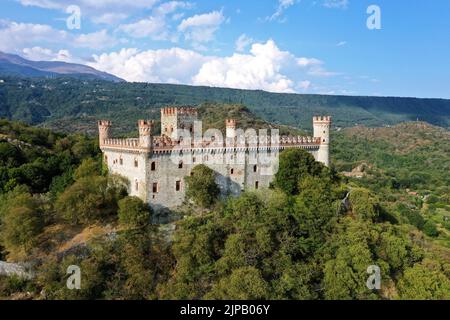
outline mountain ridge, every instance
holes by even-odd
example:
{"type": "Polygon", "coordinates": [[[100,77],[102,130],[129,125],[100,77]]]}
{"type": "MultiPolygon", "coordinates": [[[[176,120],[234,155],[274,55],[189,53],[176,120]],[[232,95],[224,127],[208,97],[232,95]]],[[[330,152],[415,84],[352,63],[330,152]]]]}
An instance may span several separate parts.
{"type": "Polygon", "coordinates": [[[18,55],[6,53],[0,51],[0,75],[35,77],[48,77],[52,78],[64,76],[71,76],[79,78],[96,79],[117,82],[123,82],[124,80],[108,73],[99,71],[91,67],[82,64],[70,63],[59,61],[34,61],[26,59],[18,55]]]}

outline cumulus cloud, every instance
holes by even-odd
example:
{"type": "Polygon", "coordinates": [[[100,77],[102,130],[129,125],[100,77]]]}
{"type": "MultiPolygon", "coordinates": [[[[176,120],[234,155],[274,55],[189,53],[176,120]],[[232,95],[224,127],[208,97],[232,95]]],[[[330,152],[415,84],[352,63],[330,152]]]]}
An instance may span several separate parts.
{"type": "Polygon", "coordinates": [[[209,58],[193,51],[177,48],[153,50],[149,50],[141,52],[136,49],[132,48],[130,49],[123,49],[118,52],[113,52],[108,54],[94,55],[94,62],[89,63],[89,65],[99,70],[111,73],[131,82],[151,82],[174,83],[182,83],[187,84],[191,83],[191,78],[209,58]]]}
{"type": "Polygon", "coordinates": [[[182,20],[177,29],[185,35],[185,39],[191,41],[195,44],[203,43],[208,42],[214,39],[214,35],[217,30],[221,24],[226,20],[222,12],[223,11],[215,11],[208,13],[195,15],[182,20]]]}
{"type": "Polygon", "coordinates": [[[193,83],[197,85],[203,85],[214,86],[249,89],[260,89],[277,92],[294,92],[292,80],[282,73],[282,69],[291,65],[294,58],[289,52],[281,51],[276,45],[274,41],[270,40],[264,44],[256,43],[251,46],[250,54],[234,54],[230,57],[212,59],[203,65],[198,74],[193,77],[193,83]]]}
{"type": "Polygon", "coordinates": [[[111,73],[128,81],[141,82],[152,82],[175,83],[246,89],[260,89],[275,92],[290,92],[305,91],[311,88],[312,84],[310,80],[305,80],[305,77],[327,71],[323,67],[323,62],[314,58],[297,57],[288,51],[280,50],[272,39],[264,43],[254,43],[248,53],[235,53],[229,56],[221,57],[204,55],[192,50],[177,48],[141,51],[134,49],[123,49],[117,52],[107,53],[100,55],[94,55],[94,61],[88,64],[99,70],[111,73]]]}
{"type": "Polygon", "coordinates": [[[55,52],[50,49],[37,46],[30,48],[24,48],[22,51],[24,57],[30,60],[37,61],[57,61],[72,62],[70,63],[77,62],[81,62],[73,57],[69,51],[64,49],[55,52]]]}

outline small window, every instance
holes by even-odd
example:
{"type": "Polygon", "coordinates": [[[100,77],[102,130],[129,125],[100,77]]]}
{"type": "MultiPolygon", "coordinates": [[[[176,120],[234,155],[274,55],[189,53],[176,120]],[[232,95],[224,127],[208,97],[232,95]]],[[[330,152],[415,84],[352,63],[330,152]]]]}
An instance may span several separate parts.
{"type": "Polygon", "coordinates": [[[196,157],[193,157],[193,163],[197,162],[196,161],[196,157]]]}
{"type": "Polygon", "coordinates": [[[139,191],[139,185],[137,179],[135,182],[135,190],[138,191],[139,191]]]}
{"type": "Polygon", "coordinates": [[[176,181],[176,191],[180,191],[181,189],[181,181],[176,181]]]}
{"type": "Polygon", "coordinates": [[[152,189],[153,193],[158,193],[158,183],[153,183],[152,189]]]}
{"type": "Polygon", "coordinates": [[[323,131],[323,134],[327,133],[325,132],[327,131],[323,131]]]}
{"type": "Polygon", "coordinates": [[[255,189],[258,189],[259,187],[259,181],[256,181],[255,184],[255,189]]]}
{"type": "Polygon", "coordinates": [[[254,165],[253,170],[253,172],[257,172],[257,165],[254,165]]]}
{"type": "Polygon", "coordinates": [[[183,168],[183,163],[181,160],[178,165],[178,168],[181,169],[183,168]]]}
{"type": "Polygon", "coordinates": [[[156,162],[152,162],[151,165],[151,171],[155,171],[156,169],[156,162]]]}
{"type": "Polygon", "coordinates": [[[230,171],[231,175],[235,174],[234,173],[234,171],[233,167],[230,171]]]}
{"type": "Polygon", "coordinates": [[[107,163],[108,161],[108,157],[106,154],[104,157],[105,162],[107,163]]]}
{"type": "Polygon", "coordinates": [[[136,158],[134,161],[134,165],[137,169],[138,165],[138,161],[136,158]]]}
{"type": "Polygon", "coordinates": [[[123,165],[123,159],[121,157],[119,161],[120,165],[123,165]]]}

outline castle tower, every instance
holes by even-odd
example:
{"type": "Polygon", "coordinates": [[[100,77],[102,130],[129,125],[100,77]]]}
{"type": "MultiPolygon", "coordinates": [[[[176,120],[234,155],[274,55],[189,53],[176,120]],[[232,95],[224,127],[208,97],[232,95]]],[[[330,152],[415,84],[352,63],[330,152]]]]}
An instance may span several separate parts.
{"type": "Polygon", "coordinates": [[[154,124],[154,122],[152,121],[144,120],[140,120],[138,121],[139,133],[139,144],[140,148],[150,151],[152,147],[152,132],[154,124]]]}
{"type": "Polygon", "coordinates": [[[234,119],[226,119],[225,123],[226,127],[226,138],[233,139],[236,137],[236,120],[234,119]]]}
{"type": "Polygon", "coordinates": [[[180,136],[179,129],[190,130],[188,131],[193,132],[194,128],[194,124],[198,119],[198,112],[196,108],[190,107],[169,107],[161,109],[161,134],[176,139],[180,136]]]}
{"type": "Polygon", "coordinates": [[[319,138],[320,136],[320,143],[321,141],[320,147],[318,152],[317,161],[321,162],[327,166],[329,166],[330,162],[329,157],[330,130],[331,126],[331,116],[314,116],[313,119],[314,137],[319,138]]]}
{"type": "Polygon", "coordinates": [[[104,143],[105,139],[109,139],[110,137],[110,130],[112,125],[111,121],[104,120],[100,120],[99,122],[98,120],[99,138],[99,144],[100,146],[104,145],[104,143]]]}

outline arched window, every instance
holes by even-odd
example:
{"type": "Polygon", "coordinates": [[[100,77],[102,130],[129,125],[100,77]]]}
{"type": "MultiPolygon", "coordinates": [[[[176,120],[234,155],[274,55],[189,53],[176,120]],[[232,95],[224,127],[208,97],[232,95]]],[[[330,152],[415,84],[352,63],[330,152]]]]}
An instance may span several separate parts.
{"type": "Polygon", "coordinates": [[[253,172],[257,172],[257,165],[254,165],[253,170],[253,172]]]}

